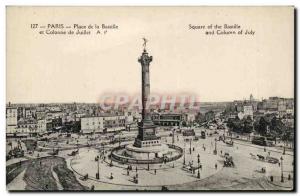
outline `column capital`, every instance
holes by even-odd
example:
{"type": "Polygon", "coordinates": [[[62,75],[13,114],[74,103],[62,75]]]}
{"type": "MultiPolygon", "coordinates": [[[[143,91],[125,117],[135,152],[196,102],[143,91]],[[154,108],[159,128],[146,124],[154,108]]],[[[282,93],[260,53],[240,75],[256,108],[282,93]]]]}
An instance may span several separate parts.
{"type": "Polygon", "coordinates": [[[148,54],[146,50],[144,48],[144,53],[143,51],[142,55],[138,60],[138,62],[142,64],[143,65],[149,65],[150,63],[151,61],[152,63],[152,56],[148,56],[148,54]]]}

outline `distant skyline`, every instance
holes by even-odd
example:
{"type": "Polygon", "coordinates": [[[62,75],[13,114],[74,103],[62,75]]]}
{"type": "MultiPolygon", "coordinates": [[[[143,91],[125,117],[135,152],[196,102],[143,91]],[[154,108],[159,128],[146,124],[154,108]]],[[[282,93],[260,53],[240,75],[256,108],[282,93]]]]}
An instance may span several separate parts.
{"type": "MultiPolygon", "coordinates": [[[[22,102],[14,102],[7,101],[6,104],[9,104],[9,102],[12,104],[70,104],[74,103],[95,104],[99,104],[99,102],[81,102],[77,101],[63,102],[26,102],[28,103],[22,102]]],[[[238,101],[242,101],[249,100],[249,98],[245,98],[243,99],[239,99],[224,101],[206,101],[202,102],[203,103],[222,103],[238,101]]],[[[255,97],[255,101],[262,101],[264,99],[268,99],[271,97],[267,97],[262,99],[256,99],[255,97]]],[[[280,97],[278,98],[290,99],[294,99],[294,97],[280,97]]],[[[277,96],[270,96],[273,97],[279,97],[277,96]]],[[[202,103],[200,102],[202,101],[200,101],[198,102],[195,103],[202,103]]]]}
{"type": "Polygon", "coordinates": [[[147,48],[149,55],[153,56],[153,61],[150,65],[150,72],[151,92],[166,94],[188,92],[198,95],[199,102],[225,102],[237,100],[249,99],[250,93],[257,99],[266,98],[275,96],[287,98],[294,98],[294,17],[289,7],[273,7],[267,8],[253,7],[233,9],[191,7],[187,9],[178,7],[153,8],[111,7],[107,8],[95,7],[38,7],[8,7],[7,12],[7,93],[6,102],[19,103],[67,103],[76,102],[97,103],[102,94],[108,92],[135,94],[140,93],[141,87],[141,67],[137,60],[142,52],[143,37],[148,38],[147,48]],[[40,35],[29,27],[33,21],[40,24],[58,23],[71,24],[75,23],[86,24],[115,24],[119,26],[119,30],[111,30],[105,35],[76,36],[52,35],[40,35]],[[216,24],[238,24],[247,29],[255,29],[255,36],[208,36],[196,30],[188,30],[189,24],[216,24]]]}

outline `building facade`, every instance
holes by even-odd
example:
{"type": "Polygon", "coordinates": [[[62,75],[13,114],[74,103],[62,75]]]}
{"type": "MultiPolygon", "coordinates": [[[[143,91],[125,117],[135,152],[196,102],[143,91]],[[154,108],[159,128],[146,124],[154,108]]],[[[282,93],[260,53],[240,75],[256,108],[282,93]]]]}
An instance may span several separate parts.
{"type": "Polygon", "coordinates": [[[14,133],[17,126],[17,123],[18,111],[16,107],[7,107],[6,110],[6,133],[14,133]]]}
{"type": "Polygon", "coordinates": [[[94,133],[99,133],[116,131],[123,130],[125,129],[125,125],[126,117],[123,115],[118,115],[114,116],[99,116],[85,117],[81,118],[81,132],[85,134],[94,133]]]}
{"type": "Polygon", "coordinates": [[[183,121],[186,121],[187,119],[186,115],[181,113],[152,113],[151,118],[155,125],[164,126],[181,126],[183,121]]]}

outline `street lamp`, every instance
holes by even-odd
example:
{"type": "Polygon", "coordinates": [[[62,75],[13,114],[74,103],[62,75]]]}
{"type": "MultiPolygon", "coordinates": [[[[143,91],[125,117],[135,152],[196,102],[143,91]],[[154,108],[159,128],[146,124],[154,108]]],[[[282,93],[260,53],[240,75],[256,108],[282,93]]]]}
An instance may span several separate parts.
{"type": "Polygon", "coordinates": [[[183,165],[185,165],[186,164],[185,159],[185,150],[186,144],[184,140],[184,152],[183,150],[184,156],[183,165]]]}
{"type": "Polygon", "coordinates": [[[198,156],[198,171],[197,178],[200,178],[200,170],[199,172],[200,168],[200,155],[198,154],[197,158],[198,156]]]}
{"type": "Polygon", "coordinates": [[[173,129],[172,132],[172,144],[174,145],[175,140],[174,135],[175,129],[173,129]]]}
{"type": "Polygon", "coordinates": [[[120,135],[121,137],[121,130],[119,133],[119,148],[121,145],[121,140],[120,135]]]}
{"type": "Polygon", "coordinates": [[[192,150],[191,145],[192,139],[190,137],[190,147],[189,151],[190,149],[190,154],[192,154],[192,150]]]}
{"type": "Polygon", "coordinates": [[[100,177],[100,164],[99,166],[100,162],[99,164],[100,159],[99,161],[100,157],[99,155],[97,159],[98,164],[97,168],[96,179],[99,179],[100,177]]]}
{"type": "Polygon", "coordinates": [[[216,154],[217,156],[217,139],[215,137],[215,148],[213,152],[215,156],[216,154]]]}
{"type": "Polygon", "coordinates": [[[281,161],[281,182],[284,182],[283,173],[283,158],[282,155],[280,159],[281,161]]]}
{"type": "Polygon", "coordinates": [[[148,169],[147,167],[148,171],[150,170],[149,161],[149,151],[148,153],[148,169]]]}

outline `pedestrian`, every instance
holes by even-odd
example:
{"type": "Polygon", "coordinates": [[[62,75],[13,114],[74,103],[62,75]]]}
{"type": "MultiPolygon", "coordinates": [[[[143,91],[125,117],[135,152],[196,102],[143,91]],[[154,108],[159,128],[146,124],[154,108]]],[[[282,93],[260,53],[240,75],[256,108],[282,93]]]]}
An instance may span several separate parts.
{"type": "Polygon", "coordinates": [[[280,166],[280,162],[278,162],[279,168],[280,166]]]}
{"type": "Polygon", "coordinates": [[[129,176],[129,170],[127,168],[127,176],[129,176]]]}
{"type": "Polygon", "coordinates": [[[154,171],[155,175],[156,175],[157,172],[156,168],[154,171]]]}
{"type": "Polygon", "coordinates": [[[217,169],[217,163],[215,163],[215,169],[217,169]]]}
{"type": "Polygon", "coordinates": [[[193,146],[193,151],[195,151],[195,148],[193,146]]]}

